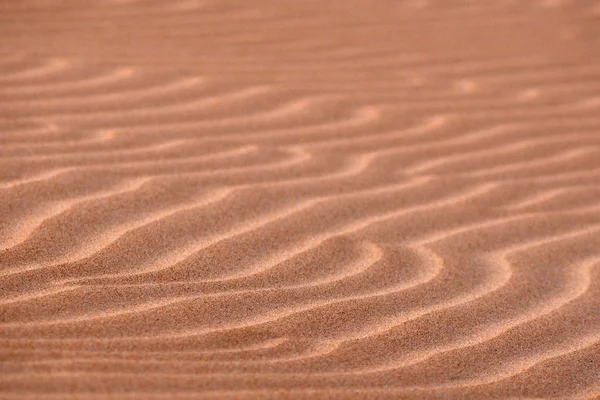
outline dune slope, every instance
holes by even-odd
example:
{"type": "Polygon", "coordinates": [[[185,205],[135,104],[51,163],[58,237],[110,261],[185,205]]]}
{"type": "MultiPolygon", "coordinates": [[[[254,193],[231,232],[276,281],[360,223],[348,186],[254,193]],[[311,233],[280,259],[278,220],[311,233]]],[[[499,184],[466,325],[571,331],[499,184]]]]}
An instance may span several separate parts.
{"type": "Polygon", "coordinates": [[[0,4],[0,399],[399,398],[441,399],[488,398],[600,398],[600,386],[600,5],[597,1],[423,0],[292,1],[190,0],[27,0],[0,4]]]}

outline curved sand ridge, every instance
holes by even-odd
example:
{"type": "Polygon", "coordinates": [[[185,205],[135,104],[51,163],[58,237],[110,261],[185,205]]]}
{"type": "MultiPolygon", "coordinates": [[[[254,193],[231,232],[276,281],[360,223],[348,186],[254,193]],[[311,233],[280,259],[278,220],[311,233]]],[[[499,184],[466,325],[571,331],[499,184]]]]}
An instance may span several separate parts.
{"type": "Polygon", "coordinates": [[[5,43],[21,44],[24,54],[10,53],[0,63],[0,398],[159,398],[595,398],[600,395],[600,79],[600,61],[578,52],[599,44],[587,22],[598,18],[596,1],[359,1],[351,7],[314,1],[279,2],[108,0],[91,3],[32,1],[2,5],[5,43]],[[135,39],[135,50],[97,39],[91,54],[76,36],[112,22],[135,39]],[[446,51],[445,38],[462,41],[465,34],[469,40],[446,51]],[[209,56],[190,54],[191,45],[201,46],[209,56]],[[40,31],[55,38],[46,50],[40,31]],[[520,42],[510,41],[518,32],[529,32],[520,42]]]}

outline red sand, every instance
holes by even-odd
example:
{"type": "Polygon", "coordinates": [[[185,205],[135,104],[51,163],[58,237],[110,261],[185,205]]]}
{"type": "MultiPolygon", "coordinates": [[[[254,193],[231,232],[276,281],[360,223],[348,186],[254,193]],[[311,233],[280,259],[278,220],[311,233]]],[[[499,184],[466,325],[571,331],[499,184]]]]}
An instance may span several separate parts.
{"type": "Polygon", "coordinates": [[[163,399],[236,398],[397,399],[592,398],[600,393],[600,4],[596,1],[424,0],[255,0],[137,0],[5,0],[0,2],[0,279],[0,399],[163,399]]]}

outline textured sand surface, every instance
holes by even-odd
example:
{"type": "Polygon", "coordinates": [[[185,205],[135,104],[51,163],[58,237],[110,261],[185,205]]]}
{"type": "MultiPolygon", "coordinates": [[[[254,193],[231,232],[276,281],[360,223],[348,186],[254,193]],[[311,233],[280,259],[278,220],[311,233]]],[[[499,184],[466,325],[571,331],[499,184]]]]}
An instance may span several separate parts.
{"type": "Polygon", "coordinates": [[[600,398],[600,2],[581,0],[21,0],[0,0],[0,399],[195,399],[238,398],[379,399],[600,398]]]}

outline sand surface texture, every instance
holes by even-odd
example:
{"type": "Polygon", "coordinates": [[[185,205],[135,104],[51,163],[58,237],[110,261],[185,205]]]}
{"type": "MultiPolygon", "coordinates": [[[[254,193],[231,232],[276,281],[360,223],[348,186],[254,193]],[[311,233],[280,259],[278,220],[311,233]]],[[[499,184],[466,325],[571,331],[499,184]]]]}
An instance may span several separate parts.
{"type": "Polygon", "coordinates": [[[267,398],[380,399],[596,398],[600,392],[600,2],[580,0],[289,0],[1,0],[0,17],[0,399],[134,399],[267,398]]]}

